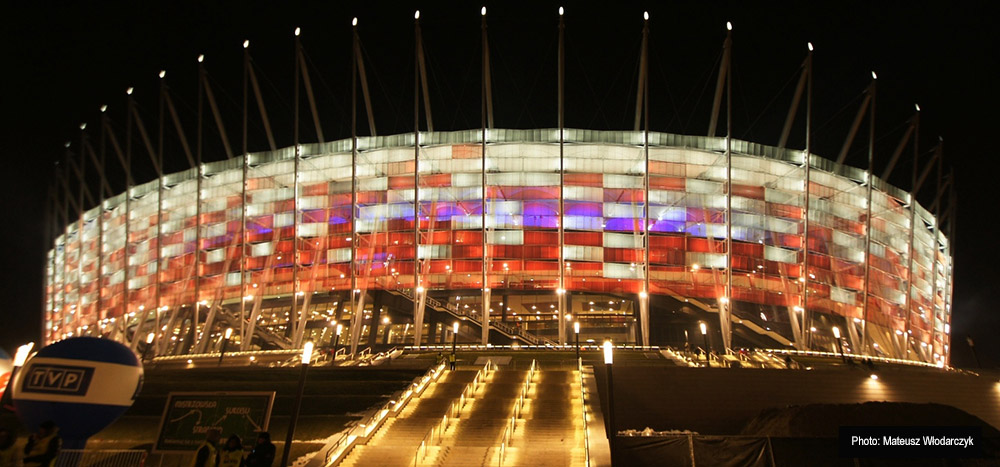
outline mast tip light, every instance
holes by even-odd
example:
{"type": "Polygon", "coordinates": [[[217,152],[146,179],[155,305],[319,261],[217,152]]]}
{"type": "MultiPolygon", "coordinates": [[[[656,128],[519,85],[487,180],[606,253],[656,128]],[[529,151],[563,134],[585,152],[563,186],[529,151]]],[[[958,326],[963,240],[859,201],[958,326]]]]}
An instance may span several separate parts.
{"type": "Polygon", "coordinates": [[[87,125],[86,123],[81,123],[79,126],[80,130],[85,130],[87,125]]]}
{"type": "Polygon", "coordinates": [[[301,28],[300,27],[296,27],[294,31],[294,35],[297,37],[300,36],[301,32],[301,28]]]}
{"type": "Polygon", "coordinates": [[[649,19],[649,15],[648,11],[644,11],[643,15],[644,19],[644,20],[648,21],[649,19]]]}
{"type": "Polygon", "coordinates": [[[920,105],[915,103],[915,110],[918,112],[922,111],[921,110],[920,106],[918,106],[920,105]]]}
{"type": "Polygon", "coordinates": [[[165,70],[161,70],[158,75],[159,77],[159,78],[163,79],[164,78],[166,74],[165,70]]]}
{"type": "Polygon", "coordinates": [[[812,52],[814,49],[814,47],[812,43],[810,42],[808,42],[807,45],[809,51],[812,52]]]}
{"type": "Polygon", "coordinates": [[[564,9],[561,5],[558,10],[559,15],[562,16],[564,15],[564,9]]]}
{"type": "Polygon", "coordinates": [[[132,87],[128,87],[126,91],[127,95],[131,95],[133,92],[134,88],[132,87]]]}
{"type": "Polygon", "coordinates": [[[204,54],[200,54],[198,57],[197,61],[200,63],[202,63],[203,62],[205,57],[204,54]]]}
{"type": "Polygon", "coordinates": [[[872,78],[873,80],[877,80],[877,75],[875,71],[873,71],[871,72],[872,78]]]}
{"type": "Polygon", "coordinates": [[[726,25],[727,29],[727,31],[732,31],[733,27],[731,22],[727,21],[726,25]]]}
{"type": "Polygon", "coordinates": [[[102,113],[106,112],[108,106],[106,105],[102,105],[100,108],[100,110],[102,113]]]}
{"type": "Polygon", "coordinates": [[[486,8],[484,5],[481,9],[481,16],[485,16],[486,14],[486,8]]]}
{"type": "Polygon", "coordinates": [[[358,25],[358,18],[356,17],[355,16],[352,20],[352,26],[356,26],[355,27],[358,25]]]}
{"type": "Polygon", "coordinates": [[[419,19],[420,17],[420,11],[418,10],[416,10],[414,14],[414,19],[419,19]]]}
{"type": "Polygon", "coordinates": [[[249,47],[250,43],[250,41],[249,40],[245,40],[243,43],[243,48],[246,49],[249,47]]]}

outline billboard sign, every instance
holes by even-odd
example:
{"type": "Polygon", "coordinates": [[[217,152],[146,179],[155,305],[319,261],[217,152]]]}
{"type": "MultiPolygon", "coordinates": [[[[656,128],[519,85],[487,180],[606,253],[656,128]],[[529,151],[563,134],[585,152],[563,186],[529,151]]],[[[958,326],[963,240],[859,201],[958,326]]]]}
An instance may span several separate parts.
{"type": "Polygon", "coordinates": [[[193,452],[205,440],[206,434],[210,429],[218,429],[222,434],[223,440],[234,434],[238,435],[244,443],[244,448],[251,448],[255,441],[257,433],[267,430],[275,392],[171,392],[168,396],[154,449],[158,452],[193,452]]]}

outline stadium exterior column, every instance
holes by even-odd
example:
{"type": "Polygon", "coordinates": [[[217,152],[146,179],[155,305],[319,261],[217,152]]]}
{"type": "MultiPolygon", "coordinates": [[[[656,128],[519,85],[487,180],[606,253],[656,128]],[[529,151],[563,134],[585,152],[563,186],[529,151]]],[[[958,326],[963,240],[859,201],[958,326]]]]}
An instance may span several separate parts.
{"type": "Polygon", "coordinates": [[[163,158],[164,134],[164,117],[166,88],[164,78],[166,73],[162,70],[159,75],[160,79],[160,95],[158,113],[158,141],[157,154],[160,170],[158,174],[158,181],[156,227],[156,233],[155,304],[156,309],[155,316],[155,327],[154,331],[158,337],[154,350],[154,358],[162,351],[164,331],[161,326],[161,316],[164,310],[162,303],[162,292],[161,283],[163,262],[162,257],[163,202],[164,188],[163,158]]]}
{"type": "Polygon", "coordinates": [[[727,23],[727,36],[725,42],[725,49],[724,58],[726,70],[725,79],[726,79],[727,129],[725,143],[726,166],[726,269],[725,300],[721,300],[720,313],[720,320],[723,345],[723,354],[729,350],[731,339],[731,312],[734,300],[732,296],[733,260],[732,221],[732,153],[731,149],[732,133],[732,107],[731,103],[732,93],[732,81],[730,68],[732,41],[732,30],[731,23],[727,23]]]}
{"type": "Polygon", "coordinates": [[[427,293],[421,283],[420,273],[421,265],[419,249],[420,239],[419,166],[420,138],[419,125],[420,95],[419,91],[421,79],[421,36],[419,18],[419,11],[415,11],[414,18],[415,50],[414,75],[414,153],[413,176],[413,292],[413,311],[414,333],[413,345],[419,346],[423,336],[424,312],[424,305],[423,295],[427,293]]]}
{"type": "MultiPolygon", "coordinates": [[[[910,359],[910,341],[913,306],[913,292],[914,278],[913,261],[916,250],[914,245],[916,216],[916,192],[911,192],[909,206],[910,210],[908,240],[908,253],[906,301],[907,307],[906,321],[904,325],[904,332],[902,336],[903,352],[902,359],[910,359]]],[[[919,109],[916,116],[913,140],[913,167],[911,173],[911,189],[915,190],[917,184],[919,153],[918,143],[919,127],[919,109]]]]}
{"type": "Polygon", "coordinates": [[[249,157],[247,143],[248,133],[248,86],[250,62],[248,48],[250,41],[246,40],[243,45],[244,51],[243,71],[242,128],[242,150],[243,158],[242,162],[241,195],[241,207],[240,251],[240,275],[239,316],[241,344],[247,337],[244,332],[244,318],[247,298],[246,281],[246,251],[247,235],[246,231],[247,225],[247,181],[249,162],[249,157]]]}
{"type": "MultiPolygon", "coordinates": [[[[294,77],[295,83],[293,92],[294,96],[293,137],[294,150],[293,173],[293,241],[291,301],[290,320],[296,320],[298,316],[298,306],[300,255],[299,244],[300,240],[299,227],[299,174],[301,155],[301,150],[299,130],[300,78],[300,68],[298,62],[298,58],[301,53],[301,44],[299,38],[300,28],[295,28],[294,33],[294,52],[295,56],[294,77]]],[[[303,319],[298,320],[300,329],[296,328],[294,347],[302,345],[307,306],[307,299],[302,311],[303,319]]],[[[247,342],[252,338],[253,329],[257,317],[252,315],[250,325],[250,337],[247,342]]],[[[320,249],[315,247],[313,259],[314,263],[319,260],[320,249]]],[[[258,311],[260,307],[255,307],[254,312],[258,311]]]]}
{"type": "MultiPolygon", "coordinates": [[[[565,57],[564,32],[565,28],[564,19],[564,9],[560,6],[559,11],[558,40],[557,90],[558,118],[559,163],[558,247],[559,252],[558,261],[558,286],[556,291],[558,304],[558,331],[560,343],[566,343],[566,330],[565,317],[566,313],[565,300],[566,291],[565,274],[565,217],[564,213],[565,207],[564,197],[565,185],[565,173],[564,150],[565,136],[564,103],[565,57]]],[[[506,317],[506,309],[508,302],[508,297],[504,294],[501,309],[502,322],[506,317]]]]}
{"type": "Polygon", "coordinates": [[[358,310],[355,300],[355,296],[358,292],[357,288],[356,265],[356,250],[359,243],[357,236],[357,149],[358,143],[356,106],[357,108],[357,88],[358,66],[356,51],[358,47],[357,18],[352,19],[352,51],[351,74],[352,78],[351,99],[351,148],[352,152],[351,167],[351,229],[349,236],[351,245],[350,266],[350,290],[347,296],[351,303],[352,315],[350,330],[350,349],[352,357],[355,353],[358,339],[358,332],[359,314],[364,310],[358,310]]]}
{"type": "Polygon", "coordinates": [[[487,167],[487,128],[492,126],[492,105],[490,93],[490,84],[489,53],[486,24],[486,6],[481,9],[482,55],[482,136],[481,146],[482,150],[482,206],[481,213],[482,245],[481,318],[482,344],[488,344],[489,338],[489,325],[490,287],[488,270],[489,266],[489,245],[487,233],[487,216],[488,190],[486,173],[487,167]]]}
{"type": "MultiPolygon", "coordinates": [[[[931,324],[931,340],[929,344],[928,356],[932,362],[937,336],[938,308],[937,304],[938,300],[938,258],[940,250],[939,233],[940,219],[940,206],[944,203],[938,202],[934,214],[934,221],[933,238],[931,243],[932,247],[932,277],[931,324]]],[[[942,157],[937,157],[937,190],[936,197],[941,197],[941,192],[942,157]]],[[[946,311],[942,308],[942,314],[946,311]]],[[[945,298],[943,305],[947,302],[945,298]]]]}
{"type": "Polygon", "coordinates": [[[81,330],[79,323],[81,318],[84,314],[83,305],[83,266],[84,246],[83,242],[85,205],[84,203],[85,183],[85,172],[86,162],[85,157],[86,135],[85,131],[86,123],[80,125],[80,163],[78,175],[79,175],[79,219],[77,222],[77,260],[76,264],[77,274],[77,296],[76,313],[73,322],[77,325],[71,330],[79,335],[81,330]]]}
{"type": "MultiPolygon", "coordinates": [[[[872,201],[874,174],[874,168],[875,116],[876,86],[877,75],[872,71],[872,81],[870,87],[870,96],[868,162],[868,168],[866,173],[867,197],[865,231],[863,296],[862,311],[862,344],[860,349],[852,349],[852,352],[863,352],[868,354],[870,345],[868,324],[869,320],[870,262],[872,201]]],[[[855,326],[848,319],[847,326],[855,326]]]]}
{"type": "Polygon", "coordinates": [[[370,320],[368,343],[369,347],[377,344],[379,324],[381,323],[382,305],[382,296],[384,292],[380,291],[373,291],[372,312],[370,320]]]}
{"type": "Polygon", "coordinates": [[[802,325],[800,334],[804,342],[797,345],[798,349],[810,349],[812,335],[811,328],[812,314],[809,309],[808,295],[809,275],[809,227],[811,171],[811,127],[812,105],[812,90],[813,84],[812,67],[813,47],[810,42],[808,46],[809,50],[806,60],[806,71],[807,77],[806,88],[806,125],[805,134],[804,175],[803,244],[803,256],[802,269],[800,273],[800,285],[802,289],[802,325]]]}
{"type": "Polygon", "coordinates": [[[644,186],[643,211],[644,215],[641,231],[643,235],[643,281],[642,288],[639,294],[641,333],[642,346],[650,346],[649,278],[650,270],[649,263],[650,229],[649,210],[650,206],[649,189],[649,107],[648,46],[649,24],[648,16],[645,16],[642,45],[642,72],[643,114],[644,118],[643,133],[644,170],[643,180],[644,186]]]}
{"type": "Polygon", "coordinates": [[[192,336],[188,346],[196,346],[199,339],[198,325],[200,321],[201,289],[201,269],[202,255],[201,251],[202,237],[202,196],[204,173],[202,150],[203,150],[203,121],[204,91],[203,77],[205,72],[203,63],[205,55],[198,55],[198,85],[196,141],[196,174],[195,247],[194,270],[194,298],[192,324],[192,336]]]}

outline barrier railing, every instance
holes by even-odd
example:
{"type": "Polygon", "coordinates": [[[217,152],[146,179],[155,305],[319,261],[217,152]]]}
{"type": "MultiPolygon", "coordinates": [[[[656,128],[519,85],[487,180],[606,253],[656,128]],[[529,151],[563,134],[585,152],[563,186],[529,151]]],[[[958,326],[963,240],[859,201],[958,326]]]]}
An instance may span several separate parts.
{"type": "MultiPolygon", "coordinates": [[[[228,357],[253,356],[292,355],[301,355],[303,349],[284,349],[280,350],[263,350],[241,351],[227,351],[225,355],[228,357]]],[[[205,358],[212,358],[217,359],[220,355],[219,351],[210,353],[158,356],[153,358],[154,362],[183,360],[205,358]]]]}
{"type": "Polygon", "coordinates": [[[394,393],[388,402],[377,408],[369,410],[362,418],[363,423],[358,423],[348,430],[332,445],[323,452],[325,465],[330,466],[343,459],[359,438],[367,438],[379,427],[389,413],[398,413],[401,408],[414,397],[419,396],[428,386],[432,381],[436,381],[444,371],[445,364],[441,363],[431,369],[424,375],[415,379],[408,389],[394,393]]]}
{"type": "Polygon", "coordinates": [[[537,361],[533,359],[524,383],[521,387],[518,398],[514,405],[512,415],[509,419],[499,443],[498,460],[498,465],[502,466],[505,460],[506,448],[510,445],[510,441],[514,434],[516,427],[516,419],[521,418],[524,405],[534,375],[537,369],[537,361]]]}
{"type": "MultiPolygon", "coordinates": [[[[555,343],[546,337],[535,335],[529,332],[499,321],[490,321],[489,326],[496,329],[509,337],[522,339],[534,345],[551,343],[555,343]]],[[[477,326],[482,326],[481,320],[479,316],[452,303],[443,303],[429,296],[425,298],[425,305],[439,311],[444,311],[449,313],[456,317],[474,322],[477,326]]],[[[402,288],[388,291],[391,293],[401,295],[412,301],[416,301],[412,293],[412,289],[402,288]]]]}
{"type": "MultiPolygon", "coordinates": [[[[487,361],[483,368],[478,369],[473,379],[463,388],[458,401],[453,401],[449,407],[448,411],[434,426],[430,427],[415,450],[413,461],[413,465],[417,466],[420,460],[426,457],[428,448],[433,441],[436,433],[439,445],[442,441],[444,432],[447,430],[450,420],[460,418],[462,411],[466,404],[468,399],[472,397],[478,389],[479,385],[489,372],[496,368],[491,361],[487,361]]],[[[443,363],[439,367],[444,368],[443,363]]]]}
{"type": "Polygon", "coordinates": [[[81,450],[63,449],[60,452],[54,463],[54,467],[75,467],[79,466],[94,467],[141,467],[145,465],[147,454],[146,450],[89,450],[85,449],[81,450]]]}
{"type": "MultiPolygon", "coordinates": [[[[857,354],[845,353],[842,355],[847,358],[851,358],[859,360],[870,360],[874,362],[919,366],[937,368],[944,368],[943,362],[939,364],[893,358],[857,354]]],[[[759,351],[785,355],[816,356],[837,358],[841,358],[841,354],[832,352],[804,350],[776,349],[762,349],[759,351]]]]}
{"type": "MultiPolygon", "coordinates": [[[[575,351],[576,345],[549,344],[541,345],[516,344],[463,344],[459,343],[455,348],[462,351],[501,350],[552,350],[575,351]]],[[[399,348],[404,350],[421,351],[437,350],[442,351],[446,350],[449,351],[453,348],[451,344],[430,344],[428,345],[406,345],[399,348]]],[[[667,347],[655,346],[627,345],[616,345],[616,349],[644,351],[659,351],[667,347]]],[[[587,343],[589,344],[580,344],[580,351],[598,351],[602,349],[601,345],[587,343]]]]}
{"type": "Polygon", "coordinates": [[[681,361],[690,367],[696,367],[701,366],[698,362],[694,361],[690,356],[684,353],[678,351],[670,347],[664,347],[662,352],[666,352],[670,358],[681,361]]]}

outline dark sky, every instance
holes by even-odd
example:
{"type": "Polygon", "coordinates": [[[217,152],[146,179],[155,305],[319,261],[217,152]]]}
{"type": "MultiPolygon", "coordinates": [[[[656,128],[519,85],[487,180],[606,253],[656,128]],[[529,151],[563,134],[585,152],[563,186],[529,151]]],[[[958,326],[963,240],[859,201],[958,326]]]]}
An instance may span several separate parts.
{"type": "MultiPolygon", "coordinates": [[[[964,337],[973,334],[983,365],[1000,365],[1000,319],[996,249],[991,245],[1000,234],[995,217],[997,158],[989,143],[996,133],[998,45],[990,23],[993,10],[984,2],[567,2],[567,127],[630,130],[634,106],[642,10],[651,12],[651,129],[688,134],[705,134],[726,20],[734,22],[734,136],[771,145],[777,141],[808,40],[815,44],[814,152],[835,159],[873,69],[878,72],[876,172],[881,173],[917,102],[922,106],[921,152],[929,150],[941,135],[945,142],[945,165],[955,169],[959,199],[955,296],[953,364],[975,365],[964,337]]],[[[55,162],[64,156],[63,142],[78,142],[81,121],[97,127],[99,106],[106,104],[120,134],[124,127],[125,88],[132,86],[147,125],[156,132],[158,71],[164,69],[188,135],[193,141],[196,103],[196,57],[203,52],[235,149],[239,151],[242,40],[249,39],[279,147],[292,145],[293,29],[300,25],[327,140],[349,137],[350,17],[359,16],[379,134],[412,132],[413,10],[420,7],[430,70],[431,100],[437,130],[479,128],[479,3],[464,2],[201,2],[183,1],[113,2],[8,4],[2,23],[6,82],[3,95],[5,163],[0,200],[7,224],[0,232],[7,249],[2,270],[0,346],[8,350],[39,335],[46,199],[55,162]]],[[[513,128],[556,127],[556,12],[560,2],[488,2],[497,126],[513,128]]],[[[173,135],[167,137],[166,171],[183,170],[187,164],[173,135]]],[[[217,133],[206,124],[205,160],[224,159],[217,133]]],[[[250,151],[265,149],[262,127],[254,111],[251,120],[250,151]]],[[[135,151],[135,175],[140,182],[154,178],[143,151],[135,151]]],[[[890,182],[909,190],[910,159],[899,163],[890,182]]],[[[848,164],[865,166],[864,130],[850,153],[848,164]]],[[[121,169],[110,159],[108,172],[116,192],[123,189],[121,169]]],[[[801,148],[804,143],[801,117],[788,145],[801,148]]],[[[303,103],[303,141],[316,139],[303,103]]],[[[918,196],[926,207],[933,195],[933,181],[918,196]]]]}

